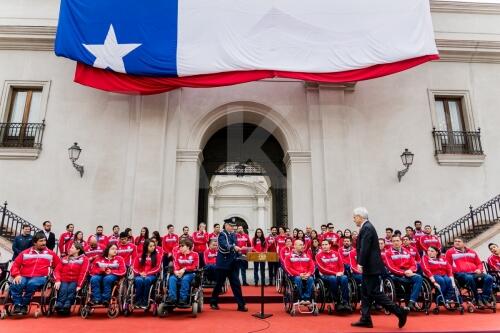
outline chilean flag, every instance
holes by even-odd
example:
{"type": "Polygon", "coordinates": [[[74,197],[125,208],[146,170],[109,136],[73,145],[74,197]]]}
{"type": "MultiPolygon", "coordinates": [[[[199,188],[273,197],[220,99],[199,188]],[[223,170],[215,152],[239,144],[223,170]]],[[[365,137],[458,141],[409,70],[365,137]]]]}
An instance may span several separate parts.
{"type": "Polygon", "coordinates": [[[181,87],[211,87],[229,85],[275,77],[334,83],[364,80],[395,73],[438,58],[428,0],[190,0],[110,0],[100,1],[78,0],[62,0],[55,46],[56,55],[78,61],[75,81],[84,85],[112,92],[149,94],[158,93],[181,87]]]}

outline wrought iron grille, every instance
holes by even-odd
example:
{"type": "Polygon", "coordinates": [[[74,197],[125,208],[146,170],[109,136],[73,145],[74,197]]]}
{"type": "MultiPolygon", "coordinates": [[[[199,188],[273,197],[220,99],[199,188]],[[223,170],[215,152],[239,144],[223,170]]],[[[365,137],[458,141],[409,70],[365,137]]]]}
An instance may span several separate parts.
{"type": "Polygon", "coordinates": [[[44,122],[40,123],[0,123],[0,147],[15,148],[34,148],[41,149],[43,134],[45,126],[44,122]]]}
{"type": "Polygon", "coordinates": [[[479,155],[483,154],[480,135],[480,129],[477,131],[436,131],[435,129],[432,131],[435,145],[435,154],[466,154],[479,155]]]}

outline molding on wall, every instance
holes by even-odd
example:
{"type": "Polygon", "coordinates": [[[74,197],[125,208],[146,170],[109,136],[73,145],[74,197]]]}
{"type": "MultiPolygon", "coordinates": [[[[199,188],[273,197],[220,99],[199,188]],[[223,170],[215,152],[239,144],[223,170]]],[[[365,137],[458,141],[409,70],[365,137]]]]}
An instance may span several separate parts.
{"type": "Polygon", "coordinates": [[[0,151],[0,160],[8,159],[9,160],[14,160],[12,159],[19,160],[36,160],[38,157],[41,151],[41,149],[31,148],[1,148],[0,151]]]}
{"type": "Polygon", "coordinates": [[[54,46],[56,27],[48,26],[0,26],[0,50],[18,50],[41,51],[54,51],[54,46]]]}
{"type": "Polygon", "coordinates": [[[482,63],[500,63],[500,41],[465,40],[443,39],[436,39],[436,44],[438,48],[440,56],[440,61],[449,62],[482,63]]]}
{"type": "Polygon", "coordinates": [[[456,166],[475,167],[479,167],[484,163],[486,155],[473,155],[451,154],[438,154],[435,156],[439,165],[446,166],[456,166]]]}
{"type": "Polygon", "coordinates": [[[484,14],[491,15],[500,14],[500,4],[490,3],[459,2],[447,1],[435,0],[431,0],[430,3],[431,12],[438,13],[450,13],[473,14],[484,14]]]}

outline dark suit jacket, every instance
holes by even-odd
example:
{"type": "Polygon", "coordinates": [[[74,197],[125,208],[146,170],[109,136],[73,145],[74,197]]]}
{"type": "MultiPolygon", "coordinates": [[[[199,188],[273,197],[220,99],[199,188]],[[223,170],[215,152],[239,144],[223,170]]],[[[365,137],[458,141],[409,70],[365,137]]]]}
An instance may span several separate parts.
{"type": "Polygon", "coordinates": [[[52,232],[50,232],[46,243],[46,247],[51,250],[53,251],[55,247],[56,242],[56,238],[54,233],[52,232]]]}
{"type": "Polygon", "coordinates": [[[378,236],[376,231],[372,224],[368,220],[362,227],[359,232],[358,238],[356,246],[357,254],[357,260],[359,265],[363,266],[363,274],[368,275],[377,275],[381,274],[385,270],[383,262],[381,258],[378,242],[378,236]]]}
{"type": "Polygon", "coordinates": [[[239,256],[239,253],[235,251],[234,247],[235,247],[237,239],[235,233],[229,233],[224,230],[219,234],[218,239],[218,251],[216,261],[216,268],[221,269],[229,270],[238,256],[239,256]]]}

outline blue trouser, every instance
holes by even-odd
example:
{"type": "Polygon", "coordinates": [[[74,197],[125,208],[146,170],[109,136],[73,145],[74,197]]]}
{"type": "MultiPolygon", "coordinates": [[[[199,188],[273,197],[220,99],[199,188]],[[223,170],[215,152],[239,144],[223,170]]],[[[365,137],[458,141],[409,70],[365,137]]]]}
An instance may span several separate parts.
{"type": "Polygon", "coordinates": [[[177,301],[177,290],[178,284],[180,281],[179,301],[187,302],[189,297],[190,285],[195,275],[194,273],[186,273],[180,278],[176,277],[178,276],[172,275],[170,276],[168,288],[168,298],[177,301]]]}
{"type": "Polygon", "coordinates": [[[246,271],[248,267],[248,262],[245,260],[236,260],[236,267],[238,275],[238,278],[241,273],[241,275],[242,283],[245,284],[247,283],[246,276],[246,271]]]}
{"type": "Polygon", "coordinates": [[[344,275],[340,276],[330,275],[321,275],[321,279],[329,286],[329,290],[333,301],[337,299],[339,284],[341,291],[341,303],[348,303],[349,301],[348,276],[344,275]]]}
{"type": "Polygon", "coordinates": [[[107,302],[111,299],[111,295],[112,289],[114,285],[118,279],[118,276],[110,274],[108,275],[96,275],[92,276],[90,280],[92,295],[92,301],[95,303],[107,302]]]}
{"type": "Polygon", "coordinates": [[[74,302],[76,295],[77,282],[61,282],[60,288],[59,289],[57,298],[56,307],[61,308],[70,308],[71,306],[74,302]]]}
{"type": "Polygon", "coordinates": [[[212,264],[208,265],[205,265],[204,268],[205,274],[207,281],[214,282],[216,281],[216,266],[212,264]]]}
{"type": "Polygon", "coordinates": [[[292,277],[292,279],[297,288],[300,300],[310,300],[311,298],[314,282],[313,276],[306,279],[308,280],[302,280],[303,279],[299,276],[294,276],[296,277],[292,277]],[[303,284],[304,281],[305,281],[306,286],[304,291],[303,284]]]}
{"type": "Polygon", "coordinates": [[[455,276],[458,282],[463,286],[468,286],[472,291],[474,295],[475,300],[479,301],[481,296],[481,300],[489,301],[491,295],[493,283],[493,279],[491,275],[487,274],[463,273],[456,273],[455,276]],[[477,288],[477,283],[481,281],[482,283],[482,293],[480,297],[477,288]]]}
{"type": "Polygon", "coordinates": [[[10,287],[10,294],[13,300],[14,305],[18,305],[25,306],[29,304],[34,293],[35,292],[43,287],[47,280],[47,277],[22,277],[21,282],[17,284],[12,283],[10,287]]]}
{"type": "Polygon", "coordinates": [[[362,274],[353,273],[352,276],[358,285],[360,285],[362,282],[362,274]]]}
{"type": "Polygon", "coordinates": [[[260,270],[261,280],[261,281],[264,285],[265,283],[265,262],[254,262],[254,282],[257,284],[259,281],[259,272],[260,270]]]}
{"type": "Polygon", "coordinates": [[[148,301],[149,291],[151,286],[156,280],[156,276],[154,275],[147,275],[146,277],[138,276],[135,277],[136,300],[137,305],[148,305],[148,301]]]}
{"type": "Polygon", "coordinates": [[[452,299],[454,297],[452,281],[451,278],[445,275],[434,275],[434,277],[435,281],[439,284],[441,291],[441,293],[445,301],[448,300],[452,299]]]}
{"type": "Polygon", "coordinates": [[[415,274],[414,276],[408,277],[392,276],[393,280],[402,283],[411,285],[411,288],[410,301],[416,302],[420,293],[422,287],[423,279],[421,275],[415,274]]]}

